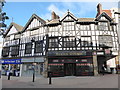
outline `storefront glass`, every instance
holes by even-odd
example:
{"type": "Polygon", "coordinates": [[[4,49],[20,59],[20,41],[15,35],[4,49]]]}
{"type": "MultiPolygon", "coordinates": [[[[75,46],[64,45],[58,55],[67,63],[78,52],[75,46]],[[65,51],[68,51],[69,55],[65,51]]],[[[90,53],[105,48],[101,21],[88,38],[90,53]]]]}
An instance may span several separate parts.
{"type": "Polygon", "coordinates": [[[94,75],[93,70],[93,64],[92,57],[86,57],[88,58],[84,57],[80,57],[82,58],[75,58],[77,59],[69,58],[61,58],[63,59],[59,58],[56,59],[52,58],[54,59],[49,59],[49,63],[48,66],[50,69],[50,70],[53,74],[53,76],[90,76],[94,75]]]}
{"type": "MultiPolygon", "coordinates": [[[[24,63],[22,66],[22,76],[32,76],[33,74],[33,63],[24,63]]],[[[37,63],[35,66],[35,75],[37,76],[41,76],[43,73],[43,63],[37,63]]]]}

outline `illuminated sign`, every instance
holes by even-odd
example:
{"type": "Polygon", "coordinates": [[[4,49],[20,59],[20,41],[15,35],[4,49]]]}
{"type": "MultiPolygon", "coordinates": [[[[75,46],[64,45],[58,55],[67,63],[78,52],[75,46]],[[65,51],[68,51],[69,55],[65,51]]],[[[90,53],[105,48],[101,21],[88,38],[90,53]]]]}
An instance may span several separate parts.
{"type": "Polygon", "coordinates": [[[48,54],[48,56],[75,56],[86,55],[86,51],[51,51],[53,52],[49,51],[48,54]]]}

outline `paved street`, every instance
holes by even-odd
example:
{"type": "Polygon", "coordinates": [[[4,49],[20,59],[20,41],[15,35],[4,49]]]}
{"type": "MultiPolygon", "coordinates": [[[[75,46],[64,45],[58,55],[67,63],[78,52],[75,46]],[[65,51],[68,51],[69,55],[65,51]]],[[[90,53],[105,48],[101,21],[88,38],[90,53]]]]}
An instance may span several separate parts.
{"type": "Polygon", "coordinates": [[[35,82],[32,82],[32,77],[11,77],[11,80],[7,80],[7,77],[6,76],[2,76],[2,87],[5,88],[118,88],[118,75],[116,74],[108,74],[110,75],[98,76],[88,76],[84,77],[86,76],[81,77],[69,76],[56,78],[52,78],[52,85],[49,85],[48,82],[48,78],[38,77],[35,79],[35,82]]]}

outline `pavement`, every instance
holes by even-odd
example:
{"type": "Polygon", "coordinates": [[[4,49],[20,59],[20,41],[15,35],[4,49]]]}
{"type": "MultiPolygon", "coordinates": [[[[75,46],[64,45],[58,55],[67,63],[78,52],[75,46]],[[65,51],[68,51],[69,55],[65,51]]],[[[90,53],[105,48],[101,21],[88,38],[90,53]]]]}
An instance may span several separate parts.
{"type": "Polygon", "coordinates": [[[118,74],[106,74],[108,75],[90,76],[80,76],[78,77],[74,76],[58,77],[52,78],[52,84],[47,83],[49,82],[49,78],[40,77],[36,77],[35,80],[35,82],[32,82],[32,77],[15,77],[11,76],[10,80],[8,80],[7,76],[2,76],[2,88],[118,88],[118,86],[120,86],[118,82],[118,74]]]}

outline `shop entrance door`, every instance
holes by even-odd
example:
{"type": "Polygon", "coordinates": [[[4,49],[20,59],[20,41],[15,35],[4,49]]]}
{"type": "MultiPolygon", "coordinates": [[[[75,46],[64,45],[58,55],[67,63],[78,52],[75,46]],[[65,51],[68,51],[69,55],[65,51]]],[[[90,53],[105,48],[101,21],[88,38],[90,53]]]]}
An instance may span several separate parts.
{"type": "Polygon", "coordinates": [[[74,63],[65,63],[64,66],[64,70],[65,74],[64,72],[65,76],[74,76],[76,71],[76,64],[74,63]]]}

